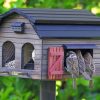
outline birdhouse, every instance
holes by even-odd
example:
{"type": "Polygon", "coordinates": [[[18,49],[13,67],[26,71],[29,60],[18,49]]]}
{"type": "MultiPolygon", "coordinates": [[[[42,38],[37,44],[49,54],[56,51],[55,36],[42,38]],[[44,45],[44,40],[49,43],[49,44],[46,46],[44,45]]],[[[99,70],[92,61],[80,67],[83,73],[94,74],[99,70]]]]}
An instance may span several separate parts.
{"type": "Polygon", "coordinates": [[[17,9],[17,8],[9,11],[1,15],[0,20],[0,76],[15,76],[25,78],[29,78],[43,80],[61,80],[66,78],[70,76],[70,74],[66,71],[65,66],[67,66],[66,63],[66,58],[68,51],[72,51],[76,52],[78,50],[82,51],[81,52],[81,53],[83,57],[85,53],[89,52],[93,58],[93,61],[95,65],[96,71],[94,75],[99,75],[100,73],[100,49],[99,51],[100,45],[100,19],[89,12],[85,10],[77,10],[55,9],[27,9],[29,8],[23,9],[17,9]]]}

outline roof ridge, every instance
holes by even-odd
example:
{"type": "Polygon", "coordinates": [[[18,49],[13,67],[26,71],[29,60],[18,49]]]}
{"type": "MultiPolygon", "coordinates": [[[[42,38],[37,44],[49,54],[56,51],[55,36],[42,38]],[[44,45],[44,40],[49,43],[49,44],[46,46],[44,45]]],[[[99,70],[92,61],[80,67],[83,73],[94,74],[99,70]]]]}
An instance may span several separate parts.
{"type": "Polygon", "coordinates": [[[12,8],[14,9],[27,10],[53,10],[58,11],[56,10],[61,11],[59,10],[63,11],[61,10],[66,11],[83,11],[90,12],[85,9],[71,9],[59,8],[12,8]]]}
{"type": "Polygon", "coordinates": [[[70,25],[70,20],[72,24],[72,21],[74,25],[76,21],[77,23],[81,22],[80,23],[82,22],[82,24],[88,24],[86,23],[87,21],[89,25],[89,23],[91,24],[95,22],[100,24],[100,18],[93,15],[93,14],[86,10],[72,9],[54,9],[42,8],[44,9],[36,8],[14,8],[9,11],[3,14],[2,15],[1,20],[10,15],[13,13],[17,13],[21,15],[26,18],[34,24],[35,23],[38,21],[39,24],[39,21],[43,23],[45,23],[44,19],[47,21],[45,22],[50,24],[50,20],[53,21],[58,24],[59,22],[59,24],[62,23],[61,21],[63,21],[64,24],[68,24],[69,23],[70,25]],[[65,19],[65,23],[64,21],[65,19]],[[51,17],[48,17],[49,16],[51,17]]]}

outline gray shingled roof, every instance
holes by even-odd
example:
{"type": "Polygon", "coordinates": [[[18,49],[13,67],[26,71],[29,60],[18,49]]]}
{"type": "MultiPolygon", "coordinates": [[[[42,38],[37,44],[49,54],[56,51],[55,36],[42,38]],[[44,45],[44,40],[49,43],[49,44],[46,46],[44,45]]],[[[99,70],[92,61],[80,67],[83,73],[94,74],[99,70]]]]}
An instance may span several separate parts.
{"type": "Polygon", "coordinates": [[[31,8],[29,9],[25,8],[21,9],[18,8],[14,9],[13,9],[2,15],[0,23],[1,22],[8,16],[14,13],[17,13],[23,16],[28,19],[31,23],[32,25],[35,29],[40,38],[95,38],[100,37],[100,18],[92,14],[88,11],[84,10],[75,10],[59,9],[35,9],[31,8]]]}
{"type": "Polygon", "coordinates": [[[49,23],[56,24],[54,23],[61,24],[100,24],[100,18],[97,17],[92,14],[88,11],[84,10],[76,10],[60,9],[38,9],[28,8],[30,9],[25,8],[21,9],[23,8],[15,8],[17,9],[13,9],[4,14],[3,14],[2,18],[4,18],[10,14],[12,14],[14,12],[21,14],[26,17],[34,23],[47,23],[51,24],[49,23]]]}
{"type": "Polygon", "coordinates": [[[33,18],[38,23],[56,23],[54,22],[61,23],[72,23],[74,22],[81,23],[85,21],[86,22],[92,21],[91,22],[95,21],[97,21],[95,22],[100,21],[100,18],[97,17],[92,14],[88,11],[84,10],[75,10],[61,9],[20,9],[23,13],[33,18]]]}

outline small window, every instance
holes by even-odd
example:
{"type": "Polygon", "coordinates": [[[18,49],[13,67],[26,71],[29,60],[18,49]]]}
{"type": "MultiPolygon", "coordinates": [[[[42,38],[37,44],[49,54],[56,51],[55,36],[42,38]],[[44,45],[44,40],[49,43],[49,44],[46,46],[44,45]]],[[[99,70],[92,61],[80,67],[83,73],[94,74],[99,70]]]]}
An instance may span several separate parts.
{"type": "Polygon", "coordinates": [[[4,43],[2,47],[2,65],[3,67],[15,67],[15,47],[14,44],[12,42],[8,41],[4,43]],[[13,63],[13,64],[9,64],[9,63],[13,63]],[[12,66],[10,66],[10,65],[12,65],[12,66]],[[9,66],[8,66],[9,65],[9,66]]]}
{"type": "Polygon", "coordinates": [[[12,27],[12,30],[17,33],[24,33],[24,29],[25,23],[23,22],[14,22],[11,27],[12,27]]]}
{"type": "Polygon", "coordinates": [[[33,70],[34,68],[34,58],[32,57],[32,53],[36,52],[35,51],[33,45],[30,43],[25,43],[22,48],[22,67],[20,68],[24,69],[28,69],[33,70]]]}
{"type": "Polygon", "coordinates": [[[65,54],[64,59],[64,66],[66,66],[66,55],[68,51],[72,51],[77,52],[77,49],[78,51],[79,49],[84,57],[84,53],[85,55],[88,51],[93,57],[93,49],[96,48],[97,48],[95,44],[65,44],[63,45],[64,49],[64,56],[65,54]]]}
{"type": "Polygon", "coordinates": [[[95,44],[65,44],[63,45],[65,52],[65,53],[70,50],[74,51],[81,50],[81,51],[83,55],[87,52],[90,52],[93,57],[93,49],[96,48],[97,48],[95,44]]]}

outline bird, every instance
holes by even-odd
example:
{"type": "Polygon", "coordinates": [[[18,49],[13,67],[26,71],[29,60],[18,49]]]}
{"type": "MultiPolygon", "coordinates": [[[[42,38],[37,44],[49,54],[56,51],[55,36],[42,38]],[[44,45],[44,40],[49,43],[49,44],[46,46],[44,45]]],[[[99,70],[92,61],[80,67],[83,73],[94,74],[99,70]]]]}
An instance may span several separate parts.
{"type": "Polygon", "coordinates": [[[65,69],[72,75],[73,81],[73,88],[76,88],[76,78],[79,77],[79,72],[78,61],[76,53],[73,51],[68,51],[66,55],[66,65],[65,69]]]}
{"type": "Polygon", "coordinates": [[[90,80],[91,78],[90,77],[86,72],[86,68],[84,59],[82,55],[81,50],[77,50],[76,52],[78,60],[79,72],[82,76],[83,74],[83,76],[86,80],[90,80]]]}
{"type": "Polygon", "coordinates": [[[24,69],[26,69],[33,70],[34,68],[34,63],[33,59],[31,59],[24,65],[24,69]]]}
{"type": "Polygon", "coordinates": [[[92,54],[91,56],[90,52],[86,52],[84,55],[84,58],[86,69],[87,74],[90,76],[89,85],[90,88],[93,87],[93,82],[92,78],[94,73],[95,73],[95,65],[94,64],[92,54]]]}
{"type": "Polygon", "coordinates": [[[13,61],[9,61],[9,62],[5,64],[5,68],[6,67],[10,69],[14,69],[15,67],[15,60],[11,60],[13,61]]]}
{"type": "Polygon", "coordinates": [[[32,55],[28,62],[24,65],[24,69],[34,70],[32,69],[34,69],[34,65],[35,55],[35,50],[33,50],[31,55],[32,55]]]}
{"type": "Polygon", "coordinates": [[[32,53],[32,58],[34,62],[35,59],[35,50],[33,50],[32,53]]]}

